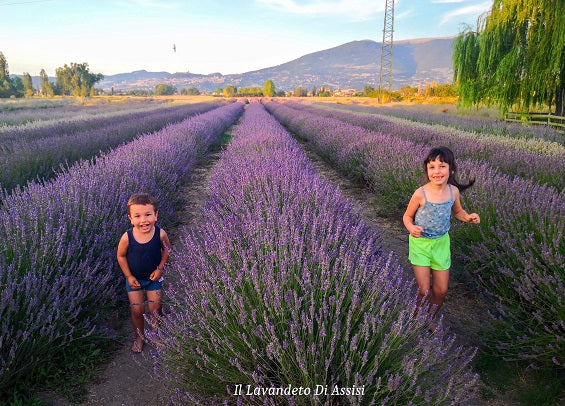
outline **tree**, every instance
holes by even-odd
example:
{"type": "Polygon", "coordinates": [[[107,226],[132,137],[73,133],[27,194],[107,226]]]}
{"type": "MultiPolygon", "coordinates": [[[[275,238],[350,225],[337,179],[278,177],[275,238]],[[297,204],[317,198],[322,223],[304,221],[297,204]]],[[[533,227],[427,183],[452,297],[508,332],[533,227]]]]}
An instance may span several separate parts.
{"type": "Polygon", "coordinates": [[[306,97],[308,92],[307,89],[300,86],[298,86],[293,92],[293,96],[298,97],[306,97]]]}
{"type": "Polygon", "coordinates": [[[191,86],[187,89],[181,89],[181,95],[200,95],[200,91],[194,86],[191,86]]]}
{"type": "Polygon", "coordinates": [[[454,76],[461,104],[468,106],[484,103],[488,105],[498,105],[504,113],[514,106],[524,110],[545,105],[555,108],[555,114],[564,116],[565,82],[565,25],[562,20],[565,13],[565,0],[494,0],[490,14],[485,18],[484,26],[478,27],[478,33],[468,30],[461,33],[455,41],[453,58],[454,66],[454,76]]]}
{"type": "Polygon", "coordinates": [[[103,75],[99,73],[95,74],[90,72],[87,63],[76,64],[72,62],[70,66],[65,64],[64,67],[56,68],[56,93],[62,95],[69,95],[85,97],[91,94],[92,89],[95,84],[103,78],[103,75]]]}
{"type": "Polygon", "coordinates": [[[230,85],[223,89],[223,95],[226,97],[234,97],[237,93],[237,87],[233,85],[230,85]]]}
{"type": "Polygon", "coordinates": [[[9,97],[11,93],[11,85],[7,61],[5,57],[1,51],[0,53],[0,97],[9,97]]]}
{"type": "Polygon", "coordinates": [[[34,92],[33,86],[32,79],[29,73],[24,71],[23,76],[24,96],[29,97],[33,96],[34,92]]]}
{"type": "Polygon", "coordinates": [[[176,92],[176,88],[171,85],[167,84],[157,84],[155,87],[155,95],[172,95],[176,92]]]}
{"type": "Polygon", "coordinates": [[[53,97],[54,95],[54,89],[52,84],[49,80],[48,76],[43,68],[40,72],[41,90],[42,95],[48,97],[53,97]]]}
{"type": "Polygon", "coordinates": [[[265,97],[272,97],[276,94],[275,90],[275,86],[273,81],[271,80],[266,80],[263,87],[263,91],[262,92],[265,97]]]}

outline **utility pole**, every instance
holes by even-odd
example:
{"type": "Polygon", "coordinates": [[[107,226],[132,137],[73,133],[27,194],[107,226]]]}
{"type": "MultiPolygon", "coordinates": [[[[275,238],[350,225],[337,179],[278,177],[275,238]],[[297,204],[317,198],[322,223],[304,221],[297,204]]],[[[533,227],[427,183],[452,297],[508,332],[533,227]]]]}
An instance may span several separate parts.
{"type": "Polygon", "coordinates": [[[383,32],[381,52],[380,70],[379,79],[379,103],[383,103],[383,90],[386,88],[390,94],[392,90],[392,70],[393,56],[394,8],[394,0],[385,0],[386,2],[385,7],[383,32]]]}

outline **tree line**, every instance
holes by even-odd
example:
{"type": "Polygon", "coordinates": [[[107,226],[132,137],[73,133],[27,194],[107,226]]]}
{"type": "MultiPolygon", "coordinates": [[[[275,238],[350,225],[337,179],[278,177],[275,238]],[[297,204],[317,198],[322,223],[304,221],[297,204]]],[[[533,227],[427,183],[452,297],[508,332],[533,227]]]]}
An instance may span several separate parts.
{"type": "Polygon", "coordinates": [[[99,73],[91,73],[87,63],[72,63],[56,69],[55,78],[55,82],[50,81],[44,69],[40,70],[39,81],[39,89],[34,89],[31,75],[27,72],[23,72],[23,77],[10,77],[7,60],[0,50],[0,98],[17,97],[31,97],[37,92],[44,96],[49,97],[56,95],[81,96],[79,97],[93,96],[95,93],[94,85],[98,82],[103,79],[103,75],[99,73]]]}

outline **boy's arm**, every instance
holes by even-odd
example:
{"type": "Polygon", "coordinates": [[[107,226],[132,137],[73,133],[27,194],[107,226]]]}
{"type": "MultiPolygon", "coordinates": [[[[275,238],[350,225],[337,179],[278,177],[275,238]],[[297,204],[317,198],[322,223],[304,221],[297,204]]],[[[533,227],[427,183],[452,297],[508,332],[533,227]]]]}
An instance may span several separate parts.
{"type": "Polygon", "coordinates": [[[135,289],[140,287],[139,283],[135,277],[132,274],[128,264],[126,254],[127,256],[128,242],[129,244],[127,233],[124,233],[121,238],[118,245],[117,253],[117,257],[118,263],[120,267],[130,286],[135,289]]]}
{"type": "Polygon", "coordinates": [[[165,231],[161,228],[160,233],[161,243],[162,247],[161,252],[161,260],[155,271],[153,271],[149,278],[154,281],[160,279],[164,270],[164,267],[169,258],[171,249],[170,246],[170,242],[168,236],[165,231]]]}
{"type": "Polygon", "coordinates": [[[406,228],[413,237],[420,237],[424,229],[420,226],[415,225],[413,223],[416,212],[420,206],[419,188],[412,196],[405,212],[403,216],[403,222],[406,228]]]}
{"type": "Polygon", "coordinates": [[[455,189],[454,194],[454,204],[452,210],[453,215],[459,220],[464,222],[468,222],[476,224],[480,224],[480,218],[477,213],[473,213],[469,214],[463,209],[460,200],[460,195],[458,189],[455,189]]]}

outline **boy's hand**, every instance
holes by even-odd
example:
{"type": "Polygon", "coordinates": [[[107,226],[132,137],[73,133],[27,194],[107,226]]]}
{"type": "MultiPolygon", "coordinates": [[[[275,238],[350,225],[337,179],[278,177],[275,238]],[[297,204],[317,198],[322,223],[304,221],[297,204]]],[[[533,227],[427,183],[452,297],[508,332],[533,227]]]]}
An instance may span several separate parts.
{"type": "Polygon", "coordinates": [[[424,230],[421,226],[413,225],[410,229],[409,231],[412,236],[416,238],[419,238],[424,230]]]}
{"type": "Polygon", "coordinates": [[[476,213],[472,213],[468,215],[468,222],[475,224],[479,224],[480,222],[480,218],[478,214],[476,213]]]}
{"type": "Polygon", "coordinates": [[[129,286],[133,289],[138,289],[141,287],[137,279],[133,276],[130,276],[127,278],[129,286]]]}
{"type": "Polygon", "coordinates": [[[150,276],[150,280],[155,281],[159,280],[160,279],[162,275],[162,271],[160,269],[156,269],[156,270],[152,272],[150,276]]]}

